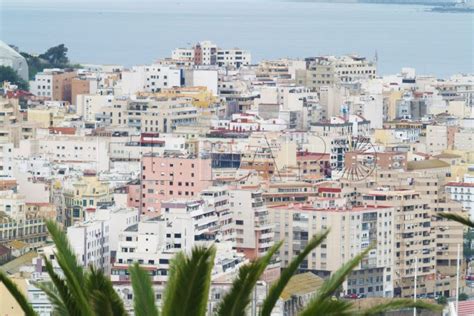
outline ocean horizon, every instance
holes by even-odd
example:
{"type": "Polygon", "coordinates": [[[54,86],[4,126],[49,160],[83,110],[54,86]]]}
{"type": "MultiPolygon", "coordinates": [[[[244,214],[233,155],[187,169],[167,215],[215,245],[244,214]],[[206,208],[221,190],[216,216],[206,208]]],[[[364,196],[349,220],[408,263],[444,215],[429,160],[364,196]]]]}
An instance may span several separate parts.
{"type": "Polygon", "coordinates": [[[258,0],[227,1],[209,0],[149,1],[71,1],[66,3],[54,0],[42,1],[22,1],[0,0],[0,39],[30,53],[42,53],[49,47],[62,43],[68,47],[70,60],[75,63],[136,65],[150,63],[160,58],[169,57],[173,48],[190,46],[200,40],[210,40],[222,47],[238,47],[251,51],[253,62],[286,57],[295,58],[324,55],[358,54],[371,59],[377,54],[379,74],[398,73],[403,66],[417,68],[417,73],[447,77],[455,73],[474,73],[474,15],[469,13],[442,13],[430,12],[426,6],[414,5],[389,5],[358,3],[342,3],[258,0]]]}

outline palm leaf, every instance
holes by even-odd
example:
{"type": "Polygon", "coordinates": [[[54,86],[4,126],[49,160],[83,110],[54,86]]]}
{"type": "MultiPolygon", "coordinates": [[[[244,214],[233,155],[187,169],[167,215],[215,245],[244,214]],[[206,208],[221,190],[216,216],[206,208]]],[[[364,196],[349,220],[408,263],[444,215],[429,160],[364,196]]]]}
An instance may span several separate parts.
{"type": "Polygon", "coordinates": [[[28,316],[37,315],[37,314],[29,303],[28,300],[15,283],[2,271],[0,271],[0,280],[4,285],[8,291],[13,297],[16,301],[24,313],[28,316]]]}
{"type": "Polygon", "coordinates": [[[392,311],[396,311],[398,310],[411,308],[424,309],[432,311],[440,311],[443,309],[442,306],[421,301],[414,302],[414,300],[410,299],[394,299],[389,302],[380,304],[355,314],[362,316],[373,316],[380,315],[387,312],[392,311]]]}
{"type": "Polygon", "coordinates": [[[441,213],[437,214],[437,216],[442,218],[455,221],[471,228],[474,228],[474,222],[470,220],[468,216],[464,216],[459,214],[451,213],[443,212],[445,213],[441,213]]]}
{"type": "Polygon", "coordinates": [[[280,277],[276,283],[271,287],[268,294],[263,303],[261,314],[263,316],[270,316],[273,309],[281,294],[291,278],[294,274],[302,262],[308,255],[312,251],[322,243],[327,237],[329,233],[329,230],[323,233],[313,236],[313,237],[303,251],[295,258],[292,261],[282,272],[280,277]]]}
{"type": "Polygon", "coordinates": [[[310,310],[306,310],[298,315],[301,316],[303,315],[308,316],[351,316],[355,314],[352,311],[352,302],[328,298],[319,303],[317,306],[313,306],[310,310]]]}
{"type": "Polygon", "coordinates": [[[230,290],[219,303],[217,315],[224,316],[244,316],[251,299],[251,294],[258,280],[270,262],[272,258],[281,246],[283,241],[280,241],[279,243],[270,248],[266,255],[257,259],[251,263],[244,266],[239,269],[238,277],[234,280],[230,290]]]}
{"type": "Polygon", "coordinates": [[[171,316],[185,316],[190,315],[205,316],[207,305],[211,280],[211,274],[214,263],[214,259],[216,251],[214,247],[205,248],[203,247],[195,247],[192,251],[191,256],[187,256],[182,253],[178,253],[172,261],[170,265],[170,272],[166,290],[163,308],[163,314],[171,316]]]}
{"type": "Polygon", "coordinates": [[[324,304],[342,284],[346,278],[351,272],[354,268],[358,266],[362,260],[367,254],[371,249],[369,246],[367,249],[346,263],[344,265],[331,275],[331,277],[324,282],[322,286],[318,291],[315,298],[310,301],[310,302],[300,315],[301,316],[307,316],[314,315],[320,309],[320,305],[324,304]]]}
{"type": "Polygon", "coordinates": [[[96,315],[106,316],[110,315],[117,316],[123,316],[127,315],[122,300],[114,289],[110,280],[104,275],[103,271],[95,269],[91,266],[87,279],[86,285],[89,296],[89,300],[96,315]]]}
{"type": "Polygon", "coordinates": [[[51,279],[51,282],[54,287],[53,289],[45,289],[42,283],[37,283],[37,287],[43,290],[46,294],[55,307],[56,311],[63,315],[66,310],[67,315],[81,315],[81,309],[78,305],[76,301],[71,293],[69,288],[65,280],[60,277],[54,270],[53,266],[50,260],[43,256],[46,271],[51,279]]]}
{"type": "Polygon", "coordinates": [[[50,301],[54,308],[54,315],[71,315],[68,310],[68,308],[63,302],[52,282],[48,281],[46,282],[35,282],[33,285],[44,292],[47,296],[49,301],[50,301]]]}
{"type": "Polygon", "coordinates": [[[85,280],[83,267],[79,265],[76,257],[70,246],[66,235],[54,221],[47,221],[46,224],[49,232],[54,242],[57,249],[56,254],[56,259],[64,274],[68,290],[74,298],[74,302],[80,307],[82,315],[93,315],[93,312],[87,298],[87,294],[85,290],[85,280]]]}
{"type": "Polygon", "coordinates": [[[133,290],[134,304],[134,312],[136,316],[153,316],[158,315],[158,310],[155,304],[155,297],[153,289],[151,280],[148,274],[145,270],[141,269],[138,264],[135,264],[129,268],[133,290]]]}

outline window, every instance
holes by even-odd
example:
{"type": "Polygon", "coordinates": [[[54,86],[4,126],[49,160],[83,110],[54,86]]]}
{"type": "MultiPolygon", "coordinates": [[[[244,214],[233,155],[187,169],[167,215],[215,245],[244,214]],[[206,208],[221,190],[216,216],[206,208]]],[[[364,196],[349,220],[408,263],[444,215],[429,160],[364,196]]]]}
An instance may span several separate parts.
{"type": "Polygon", "coordinates": [[[236,220],[236,225],[244,225],[244,221],[242,220],[236,220]]]}

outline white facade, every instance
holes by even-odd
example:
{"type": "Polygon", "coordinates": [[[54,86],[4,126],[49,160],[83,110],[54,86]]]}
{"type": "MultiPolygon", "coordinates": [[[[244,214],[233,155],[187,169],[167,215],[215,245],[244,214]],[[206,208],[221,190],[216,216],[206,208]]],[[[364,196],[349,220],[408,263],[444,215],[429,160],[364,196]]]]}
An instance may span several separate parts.
{"type": "Polygon", "coordinates": [[[111,105],[114,100],[114,96],[110,95],[103,95],[85,94],[77,95],[77,100],[73,100],[76,102],[76,113],[81,116],[82,116],[84,121],[89,122],[96,122],[96,114],[100,112],[101,107],[111,105]]]}
{"type": "Polygon", "coordinates": [[[67,236],[71,246],[79,262],[85,267],[91,265],[98,269],[102,269],[107,273],[109,273],[110,267],[110,248],[109,244],[110,232],[110,220],[89,220],[67,228],[67,236]]]}
{"type": "Polygon", "coordinates": [[[30,81],[30,90],[33,94],[41,97],[45,97],[52,98],[53,96],[53,73],[43,72],[36,74],[35,79],[34,81],[30,81]]]}
{"type": "Polygon", "coordinates": [[[98,171],[108,170],[109,166],[108,143],[104,138],[95,137],[69,136],[64,135],[60,136],[53,135],[49,135],[43,139],[25,140],[20,141],[20,146],[18,153],[20,157],[28,157],[32,155],[39,154],[49,158],[51,161],[73,163],[93,163],[98,171]]]}
{"type": "Polygon", "coordinates": [[[180,60],[189,61],[194,61],[194,49],[190,48],[177,48],[172,51],[172,55],[171,57],[173,60],[177,60],[182,61],[180,60]]]}
{"type": "Polygon", "coordinates": [[[217,70],[207,69],[192,69],[192,80],[189,84],[186,83],[187,86],[204,86],[215,95],[218,95],[218,74],[217,70]]]}
{"type": "Polygon", "coordinates": [[[463,208],[468,211],[471,219],[474,219],[474,182],[450,182],[445,185],[446,192],[451,199],[458,202],[462,204],[463,208]]]}
{"type": "Polygon", "coordinates": [[[226,67],[239,68],[242,66],[246,66],[251,64],[251,55],[249,51],[238,49],[218,49],[217,54],[217,65],[221,67],[226,67]]]}
{"type": "Polygon", "coordinates": [[[0,177],[11,177],[13,173],[13,157],[14,159],[13,152],[13,143],[0,143],[0,177]]]}
{"type": "Polygon", "coordinates": [[[232,210],[235,224],[236,247],[251,257],[257,257],[265,254],[274,243],[274,235],[273,226],[270,221],[267,208],[264,204],[262,197],[262,192],[255,190],[236,189],[229,191],[230,210],[232,210]]]}

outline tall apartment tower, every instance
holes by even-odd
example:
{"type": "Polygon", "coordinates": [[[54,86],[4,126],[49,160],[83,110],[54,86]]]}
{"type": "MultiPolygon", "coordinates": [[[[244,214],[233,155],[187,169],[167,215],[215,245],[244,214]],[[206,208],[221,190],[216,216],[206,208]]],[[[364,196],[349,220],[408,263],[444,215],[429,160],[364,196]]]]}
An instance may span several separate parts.
{"type": "Polygon", "coordinates": [[[395,208],[393,219],[394,223],[394,257],[393,268],[394,296],[409,297],[413,295],[415,274],[418,282],[417,291],[418,294],[426,294],[434,291],[426,287],[425,281],[436,279],[435,266],[436,262],[435,243],[435,235],[432,230],[431,223],[431,210],[426,200],[421,198],[419,193],[413,190],[391,190],[385,189],[373,190],[363,196],[363,202],[370,205],[383,206],[389,206],[395,208]]]}

